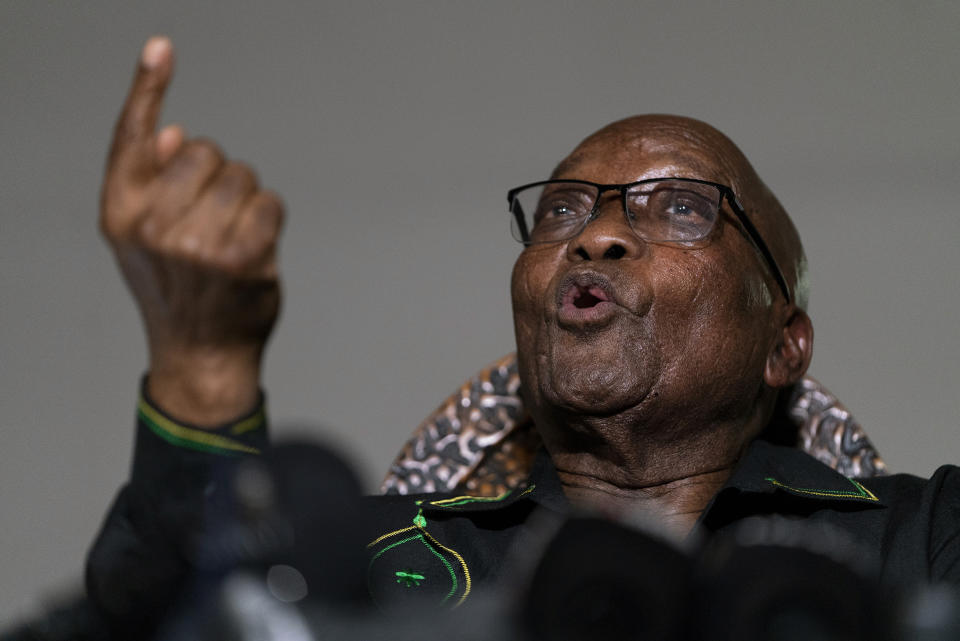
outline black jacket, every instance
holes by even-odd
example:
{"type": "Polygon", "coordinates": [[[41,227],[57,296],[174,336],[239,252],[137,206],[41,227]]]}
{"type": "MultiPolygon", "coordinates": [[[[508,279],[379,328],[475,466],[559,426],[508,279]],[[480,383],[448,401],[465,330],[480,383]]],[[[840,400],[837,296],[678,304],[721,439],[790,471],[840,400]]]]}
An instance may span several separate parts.
{"type": "MultiPolygon", "coordinates": [[[[138,404],[135,453],[130,480],[117,497],[89,555],[87,570],[88,601],[78,610],[91,638],[150,636],[155,627],[183,603],[183,593],[195,587],[200,535],[222,526],[224,484],[237,463],[268,448],[263,406],[240,420],[212,431],[200,430],[171,419],[142,396],[138,404]]],[[[481,595],[527,579],[550,534],[571,512],[549,457],[541,451],[528,482],[498,498],[445,495],[324,498],[326,507],[312,526],[330,555],[341,554],[330,546],[366,548],[362,580],[374,603],[386,610],[427,602],[442,608],[455,608],[481,595]]],[[[745,522],[792,523],[805,545],[814,549],[843,540],[848,543],[845,555],[889,585],[931,580],[960,584],[960,469],[944,465],[928,480],[903,474],[850,480],[798,450],[756,441],[751,445],[733,474],[700,518],[688,544],[702,544],[737,531],[745,522]]]]}

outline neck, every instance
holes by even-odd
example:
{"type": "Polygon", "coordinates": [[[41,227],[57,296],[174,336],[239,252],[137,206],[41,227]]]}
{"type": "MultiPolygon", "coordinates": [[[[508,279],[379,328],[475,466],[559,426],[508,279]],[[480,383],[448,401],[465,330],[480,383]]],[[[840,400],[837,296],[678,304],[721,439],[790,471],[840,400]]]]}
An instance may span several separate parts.
{"type": "Polygon", "coordinates": [[[701,514],[732,473],[733,467],[729,466],[693,474],[678,479],[644,487],[621,487],[602,478],[583,473],[557,470],[565,495],[574,506],[612,519],[655,523],[680,536],[684,536],[691,531],[701,514]]]}
{"type": "Polygon", "coordinates": [[[541,430],[566,496],[574,506],[613,518],[631,520],[635,518],[662,525],[684,536],[693,528],[698,518],[731,475],[754,431],[740,422],[723,423],[673,431],[638,429],[637,425],[612,425],[608,420],[602,425],[568,425],[562,430],[541,430]]]}

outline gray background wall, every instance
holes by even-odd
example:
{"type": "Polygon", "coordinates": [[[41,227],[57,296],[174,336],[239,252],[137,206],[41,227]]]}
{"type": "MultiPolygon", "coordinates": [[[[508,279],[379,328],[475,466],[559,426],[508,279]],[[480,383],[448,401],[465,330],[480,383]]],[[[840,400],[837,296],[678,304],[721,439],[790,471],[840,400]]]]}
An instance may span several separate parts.
{"type": "Polygon", "coordinates": [[[960,102],[960,4],[953,2],[694,2],[499,3],[306,2],[275,5],[105,2],[52,4],[8,1],[0,4],[0,181],[2,196],[0,343],[0,622],[28,613],[80,574],[84,552],[128,467],[136,386],[146,360],[139,319],[96,229],[97,193],[108,137],[141,44],[150,33],[170,33],[177,47],[178,67],[164,117],[223,143],[228,153],[257,166],[263,182],[283,194],[290,209],[282,256],[287,298],[267,363],[266,383],[275,424],[314,420],[358,460],[372,488],[407,433],[465,376],[513,347],[506,283],[517,248],[508,236],[504,192],[511,185],[542,178],[579,139],[608,121],[639,112],[675,112],[709,120],[737,141],[795,218],[811,258],[816,350],[812,370],[852,408],[894,470],[929,475],[938,463],[960,460],[958,301],[960,102]]]}

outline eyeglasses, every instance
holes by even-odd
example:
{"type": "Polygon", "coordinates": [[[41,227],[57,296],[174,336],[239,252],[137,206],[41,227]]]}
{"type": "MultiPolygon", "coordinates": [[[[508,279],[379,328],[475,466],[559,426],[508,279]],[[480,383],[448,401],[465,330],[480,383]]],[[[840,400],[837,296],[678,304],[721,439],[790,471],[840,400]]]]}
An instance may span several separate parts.
{"type": "Polygon", "coordinates": [[[618,191],[627,223],[637,236],[648,242],[694,246],[708,238],[718,220],[723,199],[727,199],[733,212],[770,268],[788,304],[791,299],[786,281],[770,250],[749,218],[730,187],[720,184],[692,178],[669,177],[637,181],[633,183],[604,185],[580,180],[548,180],[527,184],[510,190],[507,196],[512,217],[512,231],[514,238],[526,246],[565,241],[577,236],[587,224],[599,216],[599,203],[601,195],[609,191],[618,191]]]}

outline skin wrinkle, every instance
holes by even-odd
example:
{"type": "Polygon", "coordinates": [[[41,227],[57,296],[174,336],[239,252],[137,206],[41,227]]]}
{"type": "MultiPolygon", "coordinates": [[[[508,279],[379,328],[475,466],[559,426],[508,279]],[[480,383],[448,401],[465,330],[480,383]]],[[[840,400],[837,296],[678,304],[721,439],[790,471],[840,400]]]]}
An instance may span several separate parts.
{"type": "Polygon", "coordinates": [[[705,471],[698,477],[680,479],[667,484],[624,486],[617,486],[609,484],[603,478],[584,474],[570,479],[568,486],[577,488],[590,489],[594,487],[599,491],[612,496],[630,496],[633,491],[640,491],[648,497],[657,499],[668,496],[672,489],[681,486],[692,486],[708,484],[710,482],[705,478],[712,474],[722,474],[728,470],[728,466],[721,466],[714,469],[705,471]],[[597,484],[583,483],[585,478],[599,482],[597,484]]]}
{"type": "MultiPolygon", "coordinates": [[[[787,305],[765,263],[731,212],[725,214],[707,242],[694,248],[645,243],[632,232],[620,208],[604,204],[605,210],[570,241],[527,247],[518,259],[512,277],[512,296],[523,395],[571,499],[575,504],[650,510],[665,515],[684,515],[678,524],[689,529],[749,444],[766,423],[780,386],[799,380],[808,365],[812,335],[801,306],[787,305]],[[608,278],[619,306],[600,325],[558,326],[557,290],[566,275],[586,267],[608,278]],[[803,347],[792,361],[779,354],[785,339],[803,347]],[[613,255],[606,251],[615,244],[623,250],[613,255]]],[[[700,121],[668,116],[641,116],[614,123],[588,138],[556,168],[551,176],[610,184],[673,175],[692,177],[730,185],[782,266],[791,289],[800,293],[797,278],[804,279],[803,254],[794,226],[739,151],[726,137],[700,121]]]]}

